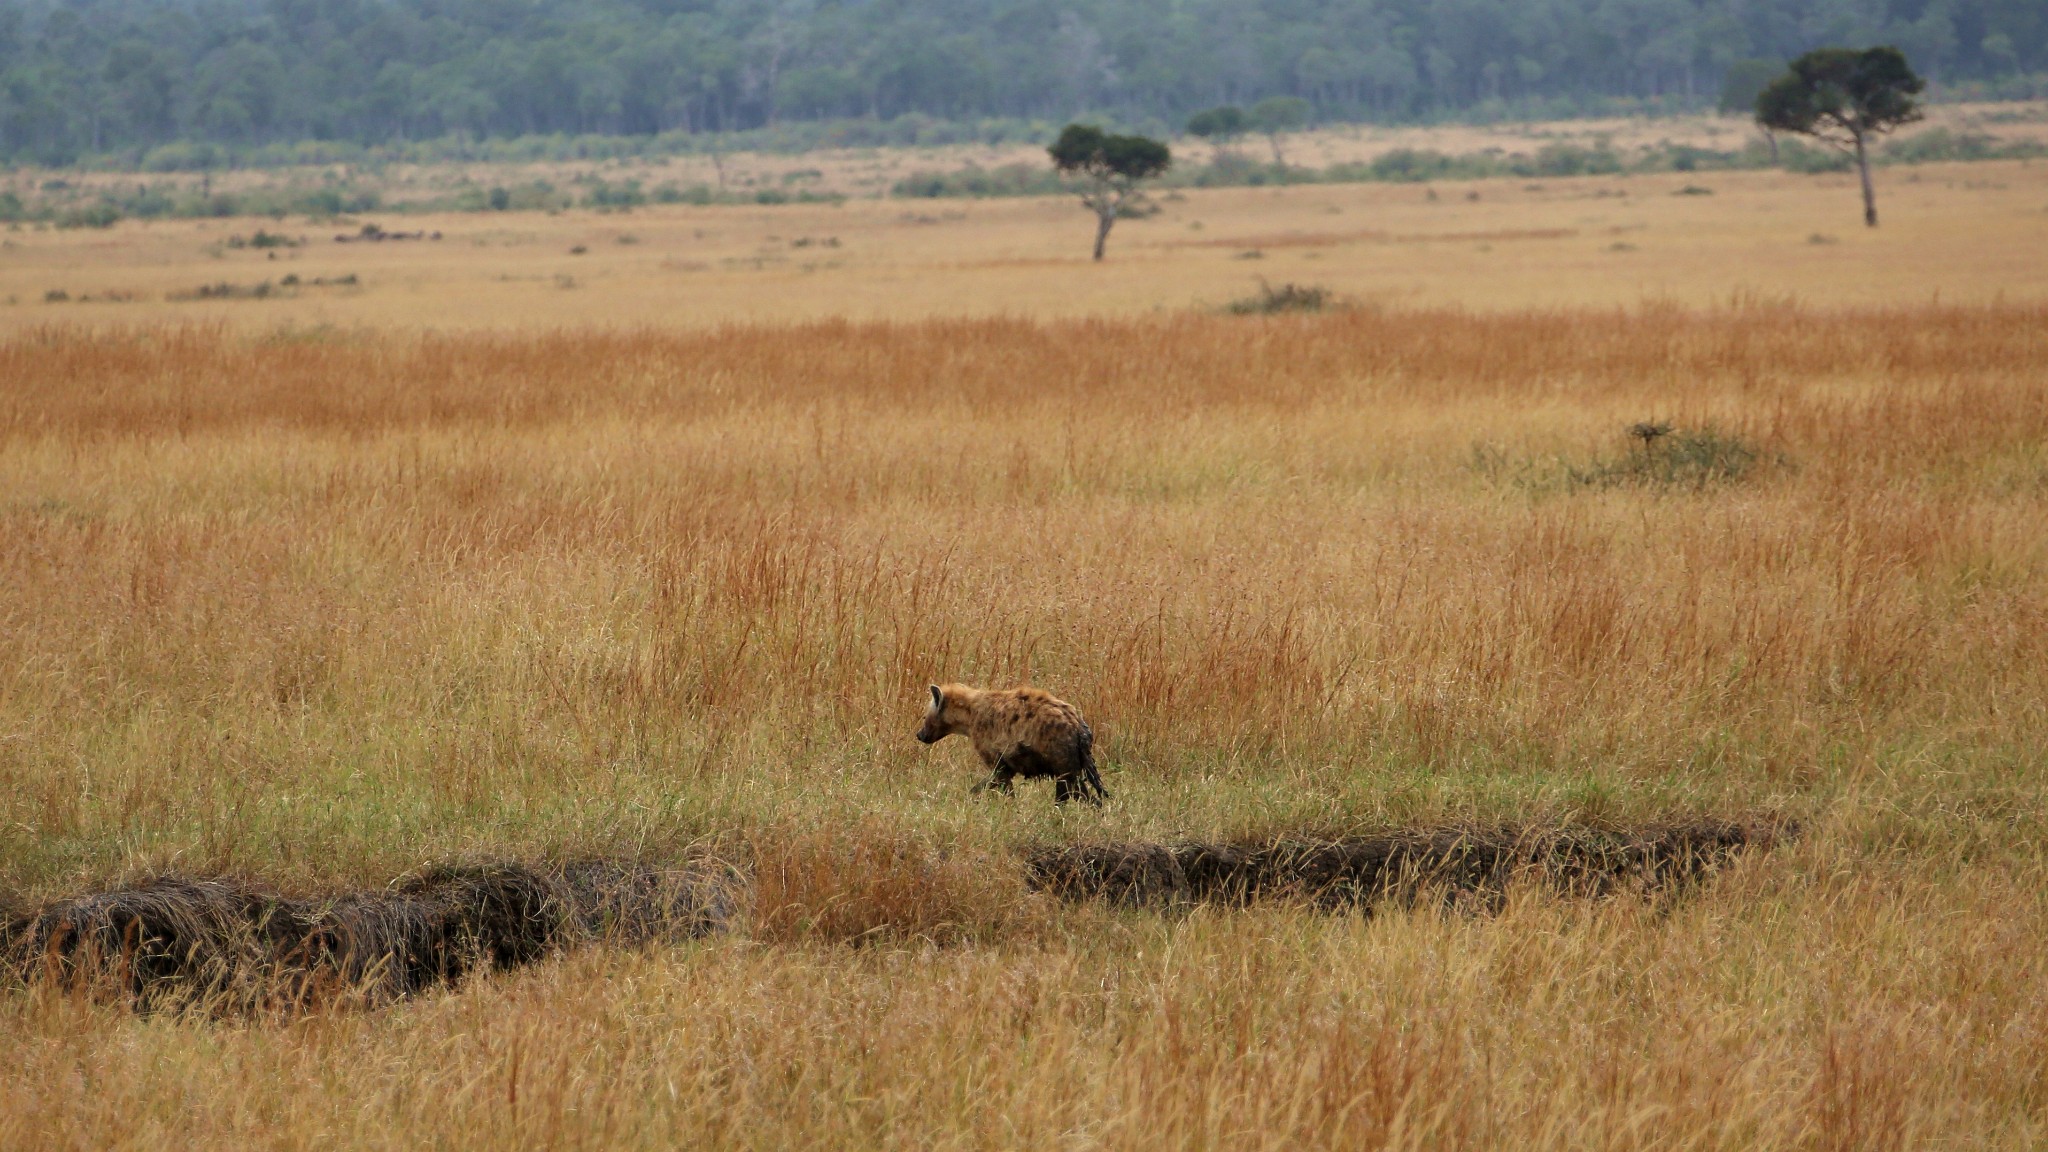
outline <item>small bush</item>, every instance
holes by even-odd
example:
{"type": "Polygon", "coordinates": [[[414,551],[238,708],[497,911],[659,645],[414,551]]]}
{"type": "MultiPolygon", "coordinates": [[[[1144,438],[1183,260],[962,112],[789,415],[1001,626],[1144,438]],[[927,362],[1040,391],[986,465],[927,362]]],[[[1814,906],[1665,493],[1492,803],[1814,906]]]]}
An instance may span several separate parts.
{"type": "Polygon", "coordinates": [[[297,274],[288,274],[279,281],[279,287],[283,289],[293,289],[301,286],[314,287],[352,287],[359,284],[358,274],[350,273],[342,276],[329,278],[318,277],[303,281],[297,274]]]}
{"type": "Polygon", "coordinates": [[[88,228],[104,229],[113,226],[121,217],[120,211],[113,205],[103,203],[68,209],[56,218],[56,226],[61,229],[88,228]]]}
{"type": "MultiPolygon", "coordinates": [[[[608,183],[602,180],[595,180],[584,196],[584,206],[598,209],[619,209],[635,207],[647,203],[648,199],[638,181],[630,180],[617,183],[608,183]]],[[[509,192],[506,199],[509,205],[509,192]]]]}
{"type": "Polygon", "coordinates": [[[1785,140],[1780,145],[1781,166],[1788,170],[1808,174],[1841,172],[1849,170],[1853,164],[1852,158],[1846,153],[1830,147],[1809,146],[1798,140],[1785,140]]]}
{"type": "Polygon", "coordinates": [[[1888,144],[1880,156],[1885,162],[1911,164],[1944,161],[1974,161],[2011,158],[2026,158],[2048,154],[2048,149],[2037,142],[2025,140],[2007,141],[1982,133],[1955,132],[1945,127],[1936,127],[1888,144]]]}
{"type": "Polygon", "coordinates": [[[1630,485],[1697,489],[1720,483],[1739,481],[1749,476],[1765,458],[1765,454],[1754,445],[1738,437],[1708,428],[1690,431],[1672,431],[1665,425],[1643,425],[1631,429],[1629,434],[1643,443],[1641,447],[1614,459],[1599,460],[1583,468],[1569,467],[1565,476],[1574,486],[1603,488],[1630,485]],[[1641,429],[1657,429],[1652,435],[1644,435],[1641,429]]]}
{"type": "Polygon", "coordinates": [[[1373,160],[1367,167],[1365,175],[1371,179],[1392,182],[1417,182],[1456,176],[1456,159],[1436,150],[1402,148],[1385,153],[1373,160]]]}
{"type": "Polygon", "coordinates": [[[707,205],[718,201],[718,194],[709,186],[701,183],[683,189],[672,183],[665,183],[654,190],[653,197],[654,202],[662,204],[680,204],[707,205]]]}
{"type": "Polygon", "coordinates": [[[294,238],[281,233],[272,233],[259,229],[251,236],[246,238],[238,234],[230,237],[226,247],[233,249],[261,249],[294,248],[303,246],[305,242],[303,238],[294,238]]]}
{"type": "Polygon", "coordinates": [[[249,285],[242,285],[226,282],[204,285],[192,290],[173,292],[166,295],[166,301],[183,302],[198,300],[247,299],[264,299],[272,295],[274,288],[269,280],[249,285]]]}
{"type": "Polygon", "coordinates": [[[1038,166],[1019,163],[987,169],[972,165],[953,172],[919,171],[898,181],[891,189],[891,195],[898,198],[927,199],[964,197],[971,198],[1057,194],[1062,187],[1056,174],[1038,166]]]}
{"type": "Polygon", "coordinates": [[[1753,478],[1761,468],[1784,462],[1753,443],[1716,429],[1674,430],[1669,424],[1646,422],[1631,426],[1626,434],[1642,445],[1615,456],[1597,458],[1586,464],[1562,458],[1516,459],[1497,449],[1485,446],[1474,447],[1471,469],[1488,479],[1538,494],[1566,493],[1577,490],[1634,487],[1696,491],[1753,478]]]}
{"type": "Polygon", "coordinates": [[[1532,161],[1518,161],[1510,167],[1517,175],[1550,177],[1611,174],[1621,172],[1624,167],[1622,158],[1604,143],[1591,149],[1569,144],[1553,143],[1541,148],[1532,161]]]}
{"type": "Polygon", "coordinates": [[[1302,312],[1308,313],[1321,312],[1335,304],[1335,294],[1330,290],[1320,286],[1286,283],[1276,288],[1261,280],[1260,290],[1257,295],[1236,300],[1227,306],[1227,311],[1234,315],[1276,314],[1302,312]]]}

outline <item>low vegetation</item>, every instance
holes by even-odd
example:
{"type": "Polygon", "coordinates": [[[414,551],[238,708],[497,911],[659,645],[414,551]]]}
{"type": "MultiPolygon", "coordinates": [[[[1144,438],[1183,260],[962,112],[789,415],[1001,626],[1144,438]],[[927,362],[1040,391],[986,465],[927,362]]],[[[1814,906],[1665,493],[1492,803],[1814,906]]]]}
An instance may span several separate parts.
{"type": "MultiPolygon", "coordinates": [[[[727,185],[670,178],[606,177],[591,173],[564,179],[463,178],[426,190],[395,185],[370,164],[340,179],[324,168],[315,176],[286,173],[256,179],[230,189],[201,178],[147,174],[136,180],[55,179],[0,192],[0,223],[78,229],[106,228],[126,219],[202,219],[259,216],[325,221],[366,214],[475,213],[584,210],[613,214],[651,205],[833,204],[846,200],[846,192],[797,179],[727,185]]],[[[1836,149],[1786,139],[1773,150],[1756,140],[1730,150],[1671,143],[1634,149],[1556,142],[1525,151],[1396,148],[1370,160],[1314,165],[1261,160],[1233,152],[1210,156],[1204,163],[1179,162],[1156,181],[1161,190],[1322,184],[1392,183],[1674,172],[1780,169],[1811,174],[1851,170],[1852,158],[1836,149]]],[[[1066,190],[1057,174],[1041,162],[919,170],[886,182],[887,195],[908,200],[1056,195],[1066,190]]],[[[2039,158],[2045,149],[2032,139],[2002,139],[1987,133],[1936,127],[1889,142],[1873,158],[1880,166],[2039,158]]]]}
{"type": "MultiPolygon", "coordinates": [[[[1304,184],[1397,183],[1504,178],[1542,178],[1670,172],[1758,170],[1776,168],[1809,174],[1851,170],[1854,159],[1838,150],[1785,139],[1773,150],[1757,140],[1736,149],[1712,149],[1689,145],[1670,145],[1627,151],[1605,146],[1553,143],[1519,155],[1494,149],[1468,153],[1452,153],[1430,148],[1396,148],[1367,161],[1338,163],[1320,167],[1261,162],[1229,153],[1201,165],[1186,165],[1160,179],[1161,188],[1270,186],[1304,184]]],[[[970,166],[950,172],[921,171],[896,182],[890,191],[897,197],[924,198],[1044,195],[1059,189],[1051,175],[1024,164],[986,168],[970,166]]],[[[2027,159],[2048,155],[2048,149],[2031,140],[2001,141],[1989,135],[1937,128],[1894,142],[1876,156],[1879,164],[1910,164],[1968,160],[2027,159]]]]}
{"type": "Polygon", "coordinates": [[[1255,295],[1232,301],[1224,310],[1235,315],[1264,315],[1299,312],[1320,312],[1336,303],[1336,294],[1323,286],[1284,283],[1277,288],[1261,279],[1259,292],[1255,295]]]}
{"type": "Polygon", "coordinates": [[[1514,457],[1489,444],[1474,447],[1471,464],[1480,475],[1531,493],[1544,494],[1623,487],[1658,491],[1697,492],[1715,486],[1750,480],[1765,470],[1791,468],[1791,461],[1782,453],[1770,451],[1749,440],[1709,427],[1682,430],[1664,422],[1637,422],[1624,431],[1637,445],[1631,450],[1593,453],[1584,458],[1562,453],[1539,457],[1514,457]]]}

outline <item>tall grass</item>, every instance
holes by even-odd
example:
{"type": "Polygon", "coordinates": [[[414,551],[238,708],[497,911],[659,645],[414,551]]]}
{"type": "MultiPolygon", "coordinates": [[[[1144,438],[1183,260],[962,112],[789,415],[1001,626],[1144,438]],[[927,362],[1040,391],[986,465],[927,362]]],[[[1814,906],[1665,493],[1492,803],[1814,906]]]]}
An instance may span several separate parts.
{"type": "Polygon", "coordinates": [[[2038,670],[2047,656],[2048,312],[2024,306],[1827,313],[1756,305],[1705,312],[1375,312],[1050,323],[999,321],[262,342],[207,329],[43,330],[0,346],[0,885],[27,899],[158,870],[245,874],[313,894],[481,855],[677,857],[707,843],[755,870],[757,898],[745,940],[584,956],[395,1012],[225,1031],[22,991],[0,992],[0,1142],[856,1146],[1804,1145],[2027,1144],[2042,1131],[2040,759],[2048,728],[2038,670]],[[1438,823],[1627,823],[1764,810],[1802,819],[1807,837],[1671,911],[1525,895],[1488,920],[1422,911],[1326,920],[1286,909],[1179,917],[1052,908],[1025,891],[1009,850],[1028,841],[1326,832],[1438,823]],[[911,742],[926,682],[1040,682],[1088,711],[1116,803],[1103,812],[1057,812],[1043,794],[977,801],[967,752],[911,742]],[[1785,462],[1733,484],[1504,487],[1468,467],[1476,448],[1504,459],[1624,458],[1646,413],[1720,431],[1785,462]]]}

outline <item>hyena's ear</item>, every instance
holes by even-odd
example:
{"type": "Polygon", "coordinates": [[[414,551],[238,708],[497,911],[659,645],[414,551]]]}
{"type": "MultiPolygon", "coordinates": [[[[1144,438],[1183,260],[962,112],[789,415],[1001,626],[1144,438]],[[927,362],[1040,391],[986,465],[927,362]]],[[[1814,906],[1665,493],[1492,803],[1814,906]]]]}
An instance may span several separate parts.
{"type": "Polygon", "coordinates": [[[936,710],[943,710],[944,702],[944,697],[941,688],[937,685],[930,685],[929,688],[932,698],[932,707],[936,710]]]}

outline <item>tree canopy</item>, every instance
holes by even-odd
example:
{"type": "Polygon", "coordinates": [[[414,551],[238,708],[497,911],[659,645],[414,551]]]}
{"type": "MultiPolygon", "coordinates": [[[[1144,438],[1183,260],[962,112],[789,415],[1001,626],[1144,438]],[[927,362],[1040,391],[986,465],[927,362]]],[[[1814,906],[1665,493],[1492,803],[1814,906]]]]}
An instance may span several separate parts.
{"type": "Polygon", "coordinates": [[[1802,56],[1757,96],[1757,120],[1768,129],[1814,136],[1844,147],[1859,147],[1866,137],[1918,119],[1921,115],[1914,97],[1926,86],[1896,47],[1878,47],[1860,51],[1851,49],[1821,49],[1802,56]]]}
{"type": "Polygon", "coordinates": [[[1867,225],[1874,227],[1878,221],[1866,147],[1870,138],[1922,117],[1915,97],[1926,86],[1897,48],[1887,46],[1861,50],[1834,48],[1813,51],[1792,62],[1787,72],[1764,89],[1755,102],[1758,124],[1769,130],[1812,136],[1852,151],[1860,174],[1867,225]]]}
{"type": "Polygon", "coordinates": [[[1056,167],[1063,173],[1101,180],[1139,181],[1163,174],[1170,165],[1170,149],[1162,142],[1142,136],[1109,134],[1094,126],[1069,123],[1048,151],[1056,167]]]}
{"type": "Polygon", "coordinates": [[[1242,108],[1232,105],[1223,105],[1200,111],[1190,116],[1185,125],[1188,134],[1220,144],[1226,144],[1245,133],[1249,128],[1248,118],[1242,108]]]}
{"type": "Polygon", "coordinates": [[[1402,119],[1466,113],[1567,114],[1629,101],[1684,108],[1711,104],[1736,60],[1788,60],[1817,45],[1893,43],[1942,83],[2048,72],[2048,7],[2039,0],[1193,0],[248,0],[0,0],[0,158],[65,162],[83,155],[197,142],[236,148],[308,140],[378,144],[448,137],[732,131],[815,119],[927,117],[964,124],[987,118],[1060,122],[1084,114],[1136,127],[1177,125],[1197,109],[1286,97],[1308,102],[1315,120],[1402,119]]]}
{"type": "Polygon", "coordinates": [[[1285,160],[1280,141],[1283,135],[1300,130],[1308,125],[1313,107],[1304,99],[1292,96],[1271,96],[1257,102],[1248,112],[1249,124],[1268,138],[1273,151],[1275,164],[1284,166],[1285,160]]]}
{"type": "Polygon", "coordinates": [[[1145,136],[1110,134],[1093,125],[1068,124],[1047,151],[1060,174],[1082,178],[1081,202],[1099,218],[1093,253],[1094,261],[1103,260],[1106,241],[1115,220],[1125,216],[1144,214],[1146,210],[1139,183],[1165,173],[1172,162],[1168,145],[1145,136]]]}

